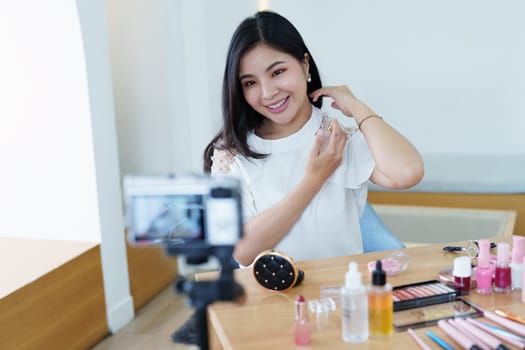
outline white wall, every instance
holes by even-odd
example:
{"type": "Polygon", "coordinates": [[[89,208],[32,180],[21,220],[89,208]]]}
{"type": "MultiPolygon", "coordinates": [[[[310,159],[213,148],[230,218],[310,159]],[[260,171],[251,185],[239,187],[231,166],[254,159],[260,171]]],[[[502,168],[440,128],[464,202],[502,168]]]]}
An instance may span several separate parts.
{"type": "Polygon", "coordinates": [[[133,318],[133,304],[130,294],[124,238],[117,148],[105,13],[104,0],[52,0],[44,2],[37,0],[11,2],[0,11],[0,158],[0,236],[26,238],[100,242],[108,324],[111,332],[118,329],[133,318]]]}
{"type": "Polygon", "coordinates": [[[0,209],[0,236],[46,239],[62,239],[91,242],[101,242],[98,212],[89,98],[80,29],[75,2],[64,0],[47,3],[39,1],[22,1],[3,6],[0,12],[0,209]]]}
{"type": "MultiPolygon", "coordinates": [[[[524,155],[525,139],[518,134],[525,129],[525,104],[520,96],[525,90],[525,42],[520,36],[525,30],[525,24],[520,17],[525,11],[525,2],[510,0],[503,3],[486,0],[471,1],[356,1],[272,0],[272,8],[286,16],[298,27],[317,61],[325,84],[347,84],[362,99],[411,140],[424,155],[437,154],[524,155]]],[[[183,0],[173,5],[167,0],[150,1],[138,1],[124,6],[110,16],[110,22],[120,22],[122,30],[110,32],[114,72],[126,67],[128,74],[115,75],[116,101],[122,172],[155,172],[201,169],[201,152],[218,127],[220,119],[220,88],[227,44],[235,27],[242,19],[256,10],[256,1],[237,0],[225,1],[183,0]],[[136,77],[149,72],[149,81],[136,77]],[[147,145],[143,139],[147,135],[150,141],[147,145]],[[140,37],[133,33],[140,29],[140,37]]]]}
{"type": "Polygon", "coordinates": [[[525,139],[521,135],[525,127],[525,104],[522,96],[525,91],[525,43],[523,37],[525,22],[520,19],[525,11],[525,3],[518,0],[499,2],[487,0],[456,1],[452,0],[434,1],[397,0],[393,1],[326,1],[322,6],[314,0],[273,0],[273,7],[291,19],[299,28],[318,61],[325,84],[348,84],[354,92],[412,140],[423,154],[525,154],[525,139]]]}

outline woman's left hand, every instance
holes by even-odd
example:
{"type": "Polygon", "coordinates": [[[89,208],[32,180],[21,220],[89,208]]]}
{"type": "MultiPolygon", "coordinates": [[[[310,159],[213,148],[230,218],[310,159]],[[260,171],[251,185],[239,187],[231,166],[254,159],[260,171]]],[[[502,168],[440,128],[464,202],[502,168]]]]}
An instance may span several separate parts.
{"type": "Polygon", "coordinates": [[[326,86],[312,92],[310,95],[314,102],[318,100],[322,96],[331,98],[333,100],[331,104],[332,108],[339,110],[346,116],[355,118],[357,123],[359,123],[361,119],[374,112],[366,105],[355,97],[351,90],[347,86],[343,85],[341,86],[326,86]]]}

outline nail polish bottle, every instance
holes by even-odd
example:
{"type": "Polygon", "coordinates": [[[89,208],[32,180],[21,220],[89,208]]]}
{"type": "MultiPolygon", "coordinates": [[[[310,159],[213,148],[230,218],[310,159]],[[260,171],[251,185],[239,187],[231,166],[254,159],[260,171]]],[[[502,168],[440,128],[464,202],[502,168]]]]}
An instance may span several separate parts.
{"type": "Polygon", "coordinates": [[[368,302],[367,291],[365,287],[362,283],[361,274],[358,270],[358,266],[355,261],[350,262],[348,271],[345,276],[345,284],[341,289],[342,315],[342,336],[344,341],[350,343],[365,342],[368,338],[368,302]]]}
{"type": "Polygon", "coordinates": [[[308,345],[311,343],[310,328],[305,299],[302,295],[298,295],[298,296],[295,302],[295,344],[299,346],[308,345]]]}
{"type": "MultiPolygon", "coordinates": [[[[523,304],[524,302],[525,304],[525,288],[522,288],[521,300],[523,304]]],[[[525,280],[525,268],[523,271],[522,280],[525,280]]],[[[525,266],[525,258],[524,256],[523,263],[525,266]]]]}
{"type": "Polygon", "coordinates": [[[457,295],[468,295],[470,291],[471,285],[471,279],[472,271],[471,262],[471,258],[467,256],[462,257],[454,258],[454,264],[453,273],[455,284],[455,288],[457,295]]]}
{"type": "Polygon", "coordinates": [[[376,338],[382,338],[391,335],[393,332],[393,311],[392,286],[386,282],[386,273],[382,268],[382,264],[380,260],[376,260],[376,269],[372,273],[372,279],[371,283],[368,287],[368,308],[369,330],[369,336],[376,338]]]}
{"type": "Polygon", "coordinates": [[[490,294],[492,291],[492,278],[493,274],[490,265],[490,241],[482,239],[478,241],[479,252],[478,255],[478,262],[477,266],[475,270],[477,285],[477,294],[490,294]]]}
{"type": "Polygon", "coordinates": [[[503,293],[507,293],[511,291],[511,270],[509,264],[509,244],[504,242],[498,244],[497,251],[497,259],[494,277],[494,286],[493,288],[494,292],[503,293]]]}
{"type": "Polygon", "coordinates": [[[524,243],[525,237],[521,236],[513,235],[512,260],[510,264],[511,272],[511,278],[512,290],[522,289],[523,279],[523,267],[524,247],[524,243]]]}

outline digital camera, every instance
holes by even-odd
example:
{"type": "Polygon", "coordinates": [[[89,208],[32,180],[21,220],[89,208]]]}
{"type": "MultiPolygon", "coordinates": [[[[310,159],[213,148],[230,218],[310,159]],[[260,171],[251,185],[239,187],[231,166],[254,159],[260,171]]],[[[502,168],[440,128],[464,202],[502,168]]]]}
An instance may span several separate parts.
{"type": "Polygon", "coordinates": [[[241,198],[239,181],[232,177],[212,177],[202,174],[177,174],[162,176],[125,176],[123,182],[126,205],[126,216],[128,231],[128,241],[133,245],[146,245],[163,244],[173,249],[180,249],[180,253],[184,253],[191,249],[221,246],[233,246],[242,237],[242,221],[241,198]]]}

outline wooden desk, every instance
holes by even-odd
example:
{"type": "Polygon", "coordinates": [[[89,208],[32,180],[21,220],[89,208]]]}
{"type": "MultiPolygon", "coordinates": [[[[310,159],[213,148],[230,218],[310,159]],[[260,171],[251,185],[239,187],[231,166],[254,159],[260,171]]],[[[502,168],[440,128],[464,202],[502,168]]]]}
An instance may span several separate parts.
{"type": "MultiPolygon", "coordinates": [[[[294,342],[294,299],[299,294],[303,294],[307,300],[319,299],[320,286],[342,285],[349,261],[357,261],[365,283],[369,283],[369,275],[366,265],[369,261],[385,257],[389,252],[381,252],[311,261],[298,262],[298,266],[305,272],[305,279],[301,285],[284,292],[274,292],[264,289],[255,282],[250,268],[235,271],[237,281],[243,285],[246,294],[243,304],[220,302],[212,304],[208,309],[210,341],[210,348],[239,349],[296,349],[294,342]]],[[[338,309],[330,314],[329,318],[317,328],[316,317],[309,312],[312,334],[312,349],[398,349],[417,348],[416,344],[406,332],[395,333],[390,337],[383,340],[371,339],[366,343],[351,344],[343,342],[341,332],[341,323],[340,304],[338,309]]],[[[458,254],[442,252],[442,244],[405,249],[411,257],[411,261],[406,271],[397,276],[389,277],[388,282],[394,286],[435,279],[439,270],[452,266],[453,260],[458,254]]],[[[521,304],[521,291],[515,291],[509,294],[493,294],[486,296],[480,296],[473,289],[468,298],[477,305],[490,309],[496,305],[504,307],[520,315],[525,316],[525,304],[521,304]]],[[[440,348],[425,335],[426,330],[430,329],[451,344],[456,344],[438,328],[434,326],[429,328],[422,328],[415,330],[428,345],[435,349],[440,348]]],[[[510,242],[511,237],[500,237],[493,240],[510,242]]],[[[203,274],[199,278],[210,278],[210,274],[203,274]]]]}

